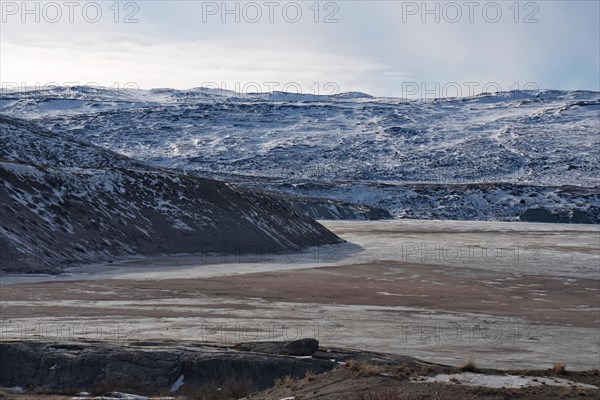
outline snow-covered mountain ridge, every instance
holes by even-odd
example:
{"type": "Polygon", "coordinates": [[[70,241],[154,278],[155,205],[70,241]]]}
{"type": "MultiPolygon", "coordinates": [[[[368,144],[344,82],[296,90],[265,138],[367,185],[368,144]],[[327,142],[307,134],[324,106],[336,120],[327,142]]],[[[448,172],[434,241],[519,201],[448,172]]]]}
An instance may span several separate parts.
{"type": "Polygon", "coordinates": [[[523,91],[481,95],[469,98],[422,101],[373,97],[359,93],[330,96],[298,95],[286,93],[244,94],[201,88],[189,90],[159,89],[124,92],[90,87],[72,87],[37,91],[3,92],[0,104],[2,113],[36,121],[55,133],[69,134],[152,165],[180,169],[256,188],[333,199],[387,209],[396,217],[515,220],[526,208],[544,207],[563,216],[576,209],[586,212],[600,206],[600,93],[587,91],[523,91]]]}

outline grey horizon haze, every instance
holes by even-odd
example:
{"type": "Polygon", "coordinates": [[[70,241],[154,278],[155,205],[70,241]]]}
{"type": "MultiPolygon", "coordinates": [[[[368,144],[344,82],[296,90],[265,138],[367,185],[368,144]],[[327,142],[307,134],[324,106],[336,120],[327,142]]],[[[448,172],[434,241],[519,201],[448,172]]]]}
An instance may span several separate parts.
{"type": "Polygon", "coordinates": [[[284,91],[325,94],[349,91],[361,91],[377,96],[437,97],[473,95],[485,91],[527,89],[600,90],[600,1],[587,1],[371,1],[258,1],[254,2],[156,1],[27,1],[2,1],[0,33],[0,81],[4,89],[48,85],[95,84],[110,87],[122,87],[131,82],[141,88],[165,87],[183,89],[205,86],[237,91],[284,91]]]}

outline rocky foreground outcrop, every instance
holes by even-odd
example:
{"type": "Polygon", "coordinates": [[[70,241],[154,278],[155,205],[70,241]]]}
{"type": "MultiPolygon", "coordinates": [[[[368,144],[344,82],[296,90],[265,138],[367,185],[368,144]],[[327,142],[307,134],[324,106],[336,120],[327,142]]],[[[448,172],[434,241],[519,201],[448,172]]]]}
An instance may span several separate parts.
{"type": "Polygon", "coordinates": [[[66,136],[62,137],[21,120],[0,116],[0,196],[1,212],[0,239],[0,269],[6,271],[57,273],[67,265],[106,261],[123,256],[186,253],[207,253],[250,254],[293,251],[307,247],[342,242],[338,237],[310,218],[297,214],[264,194],[242,190],[218,181],[183,174],[170,170],[154,168],[104,149],[66,136]]]}
{"type": "MultiPolygon", "coordinates": [[[[47,399],[49,394],[86,392],[74,398],[110,398],[149,399],[138,395],[188,399],[232,400],[241,399],[271,400],[276,399],[322,399],[341,400],[423,398],[438,400],[456,398],[473,400],[483,398],[517,398],[543,400],[554,398],[598,398],[599,371],[569,371],[553,369],[533,371],[510,371],[481,369],[473,361],[457,368],[436,364],[398,355],[329,348],[314,348],[318,343],[313,338],[284,342],[240,343],[236,348],[195,343],[149,342],[111,343],[89,342],[72,343],[0,342],[0,385],[9,391],[23,393],[26,397],[7,397],[18,399],[47,399]],[[288,350],[311,353],[302,357],[287,355],[288,350]]],[[[0,398],[7,392],[0,390],[0,398]]]]}
{"type": "MultiPolygon", "coordinates": [[[[328,352],[311,358],[301,358],[285,355],[246,351],[232,348],[193,344],[179,345],[164,343],[142,343],[135,345],[103,344],[99,343],[62,343],[58,344],[31,342],[1,342],[0,347],[0,357],[2,364],[0,371],[0,387],[21,387],[28,391],[63,392],[90,391],[94,392],[111,391],[125,391],[141,393],[176,392],[183,387],[200,389],[221,387],[236,382],[247,382],[251,387],[260,390],[273,386],[275,380],[287,377],[298,378],[304,377],[308,371],[317,374],[333,369],[337,364],[328,352]]],[[[288,346],[294,346],[293,342],[288,342],[288,346]]]]}

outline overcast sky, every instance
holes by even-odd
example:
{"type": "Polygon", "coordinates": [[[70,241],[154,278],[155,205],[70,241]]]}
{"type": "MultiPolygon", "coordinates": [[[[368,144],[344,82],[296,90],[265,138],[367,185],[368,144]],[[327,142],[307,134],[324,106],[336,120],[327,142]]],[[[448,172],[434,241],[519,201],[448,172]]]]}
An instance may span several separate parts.
{"type": "Polygon", "coordinates": [[[318,2],[308,1],[206,2],[197,1],[73,2],[26,2],[26,11],[21,1],[2,1],[0,80],[4,87],[12,85],[95,83],[105,86],[122,86],[131,82],[142,88],[164,87],[187,88],[218,85],[231,90],[261,91],[280,90],[327,93],[358,90],[379,96],[437,97],[478,93],[485,87],[489,91],[537,87],[541,88],[600,90],[600,1],[480,1],[430,2],[374,1],[354,1],[318,2]]]}

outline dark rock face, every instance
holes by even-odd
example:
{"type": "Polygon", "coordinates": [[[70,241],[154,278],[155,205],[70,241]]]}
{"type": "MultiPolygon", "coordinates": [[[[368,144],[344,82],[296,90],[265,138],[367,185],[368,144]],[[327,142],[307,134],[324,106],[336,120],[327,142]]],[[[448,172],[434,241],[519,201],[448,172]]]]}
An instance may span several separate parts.
{"type": "Polygon", "coordinates": [[[282,355],[303,356],[310,356],[318,351],[319,344],[318,340],[310,338],[306,338],[297,340],[282,342],[247,342],[236,345],[236,348],[244,351],[259,353],[282,355]]]}
{"type": "Polygon", "coordinates": [[[250,352],[270,354],[278,355],[283,354],[282,350],[284,342],[246,342],[244,343],[240,343],[235,346],[235,348],[243,351],[250,352]]]}
{"type": "Polygon", "coordinates": [[[318,350],[319,344],[317,340],[309,338],[308,338],[287,342],[283,345],[282,349],[285,355],[286,354],[298,356],[310,356],[318,350]]]}
{"type": "Polygon", "coordinates": [[[589,206],[587,210],[575,209],[554,209],[550,210],[543,208],[538,208],[526,209],[519,218],[523,221],[534,222],[546,222],[580,224],[600,224],[600,219],[599,208],[594,206],[589,206]]]}
{"type": "Polygon", "coordinates": [[[580,224],[593,224],[593,222],[588,216],[585,212],[578,210],[572,210],[569,221],[571,222],[569,223],[580,224]]]}
{"type": "Polygon", "coordinates": [[[596,206],[590,206],[587,211],[586,214],[592,221],[592,222],[596,224],[600,224],[600,207],[596,206]]]}
{"type": "Polygon", "coordinates": [[[555,223],[560,222],[559,218],[549,211],[543,208],[535,208],[531,209],[527,209],[519,216],[520,220],[528,222],[555,223]]]}
{"type": "Polygon", "coordinates": [[[218,181],[181,174],[171,170],[155,169],[106,150],[38,129],[32,124],[0,116],[0,138],[3,144],[0,150],[0,196],[2,224],[0,228],[0,269],[7,271],[55,273],[67,265],[99,262],[130,255],[151,255],[185,253],[263,254],[297,250],[305,247],[339,243],[341,239],[313,220],[293,212],[265,194],[242,190],[218,181]]]}
{"type": "MultiPolygon", "coordinates": [[[[281,204],[299,214],[318,220],[378,220],[393,219],[393,216],[386,209],[365,205],[325,198],[306,196],[299,196],[274,190],[267,192],[263,190],[257,189],[261,184],[268,185],[268,181],[260,178],[251,185],[249,190],[253,190],[258,193],[265,193],[272,197],[281,204]]],[[[244,182],[240,182],[240,187],[247,187],[244,182]]],[[[239,177],[229,177],[235,181],[239,177]]]]}
{"type": "Polygon", "coordinates": [[[336,363],[325,359],[299,359],[289,356],[285,356],[249,353],[245,351],[207,346],[147,347],[105,345],[99,344],[49,344],[29,342],[2,342],[0,346],[0,357],[2,364],[0,371],[0,386],[9,387],[20,386],[28,390],[61,391],[99,390],[144,393],[171,390],[175,382],[183,376],[183,386],[198,388],[218,387],[233,381],[247,381],[259,390],[272,386],[275,379],[287,376],[302,378],[308,370],[317,374],[333,369],[336,363]]]}
{"type": "Polygon", "coordinates": [[[300,198],[282,199],[282,204],[287,205],[296,212],[314,219],[329,220],[375,220],[392,219],[393,217],[387,210],[379,208],[324,199],[300,198]]]}

